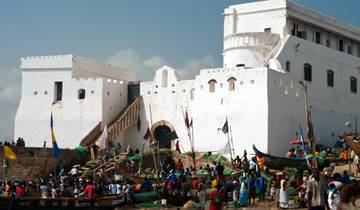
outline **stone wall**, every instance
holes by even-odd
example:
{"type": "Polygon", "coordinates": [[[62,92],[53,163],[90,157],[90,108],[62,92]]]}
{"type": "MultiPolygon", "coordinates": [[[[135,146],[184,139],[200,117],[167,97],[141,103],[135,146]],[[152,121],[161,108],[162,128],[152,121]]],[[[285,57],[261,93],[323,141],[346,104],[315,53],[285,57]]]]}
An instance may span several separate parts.
{"type": "MultiPolygon", "coordinates": [[[[17,159],[15,160],[9,160],[8,180],[14,180],[16,179],[21,180],[29,178],[33,180],[39,177],[47,174],[54,171],[56,165],[63,164],[65,167],[66,171],[70,170],[73,165],[78,164],[84,163],[88,159],[88,155],[81,155],[73,150],[67,149],[62,149],[62,154],[61,158],[57,159],[52,155],[52,148],[44,148],[22,147],[15,147],[11,149],[16,153],[17,159]]],[[[0,149],[0,156],[1,166],[0,175],[0,179],[3,179],[3,161],[4,155],[2,149],[0,149]]]]}

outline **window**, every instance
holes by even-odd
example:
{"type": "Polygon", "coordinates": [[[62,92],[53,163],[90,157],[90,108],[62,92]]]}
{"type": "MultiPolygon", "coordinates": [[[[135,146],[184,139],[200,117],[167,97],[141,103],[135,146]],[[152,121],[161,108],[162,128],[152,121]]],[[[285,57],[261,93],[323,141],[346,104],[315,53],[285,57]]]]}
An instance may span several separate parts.
{"type": "Polygon", "coordinates": [[[289,72],[290,72],[291,67],[290,64],[291,66],[290,62],[291,61],[286,61],[286,71],[289,72]]]}
{"type": "Polygon", "coordinates": [[[78,92],[78,99],[81,99],[79,100],[84,99],[85,99],[85,89],[79,89],[78,92]]]}
{"type": "Polygon", "coordinates": [[[351,77],[350,78],[350,91],[353,93],[357,93],[357,78],[353,76],[351,77]]]}
{"type": "Polygon", "coordinates": [[[338,43],[338,50],[342,52],[344,51],[344,41],[343,40],[339,40],[338,43]]]}
{"type": "Polygon", "coordinates": [[[236,67],[245,67],[245,64],[236,64],[236,67]]]}
{"type": "Polygon", "coordinates": [[[265,27],[264,32],[271,33],[271,28],[266,28],[265,27]]]}
{"type": "Polygon", "coordinates": [[[36,95],[39,93],[36,91],[34,91],[33,94],[36,95]]]}
{"type": "Polygon", "coordinates": [[[168,72],[165,68],[162,72],[162,87],[167,87],[168,85],[168,72]]]}
{"type": "Polygon", "coordinates": [[[227,80],[229,85],[229,91],[234,91],[235,90],[235,86],[236,78],[232,77],[227,80]]]}
{"type": "Polygon", "coordinates": [[[317,44],[321,44],[321,33],[319,32],[315,32],[315,41],[317,44]]]}
{"type": "Polygon", "coordinates": [[[348,45],[347,48],[347,52],[348,54],[352,54],[352,45],[348,45]]]}
{"type": "Polygon", "coordinates": [[[357,56],[360,57],[360,46],[358,46],[357,49],[357,56]]]}
{"type": "Polygon", "coordinates": [[[54,102],[62,101],[63,84],[62,82],[55,82],[54,85],[54,102]]]}
{"type": "Polygon", "coordinates": [[[305,65],[304,63],[304,80],[311,82],[312,80],[312,66],[310,64],[306,63],[305,65]]]}
{"type": "Polygon", "coordinates": [[[334,72],[331,70],[327,70],[327,86],[330,87],[334,87],[334,72]]]}
{"type": "Polygon", "coordinates": [[[330,39],[326,39],[326,45],[327,47],[331,47],[331,43],[330,39]]]}
{"type": "Polygon", "coordinates": [[[208,82],[209,86],[209,92],[215,92],[215,84],[217,83],[216,80],[213,79],[208,82]]]}

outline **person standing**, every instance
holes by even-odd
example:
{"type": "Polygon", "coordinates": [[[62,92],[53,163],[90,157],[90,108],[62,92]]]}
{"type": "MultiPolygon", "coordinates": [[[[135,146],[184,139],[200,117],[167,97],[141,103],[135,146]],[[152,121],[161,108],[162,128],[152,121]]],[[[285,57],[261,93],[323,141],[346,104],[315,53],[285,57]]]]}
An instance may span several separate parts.
{"type": "Polygon", "coordinates": [[[216,188],[212,191],[211,192],[209,196],[210,203],[210,207],[209,210],[221,210],[224,198],[222,197],[224,197],[220,190],[222,186],[219,184],[217,184],[216,188]]]}
{"type": "Polygon", "coordinates": [[[240,206],[244,207],[248,205],[248,184],[245,176],[243,176],[240,180],[240,206]]]}
{"type": "Polygon", "coordinates": [[[92,182],[92,181],[88,179],[86,182],[87,182],[87,184],[85,188],[83,193],[81,194],[86,193],[90,203],[91,208],[93,209],[95,205],[95,191],[96,187],[95,186],[92,182]]]}
{"type": "Polygon", "coordinates": [[[287,181],[284,176],[284,178],[281,179],[280,184],[280,193],[279,200],[280,208],[288,208],[289,206],[289,199],[288,190],[287,181]]]}
{"type": "Polygon", "coordinates": [[[262,176],[259,174],[258,175],[257,182],[257,186],[259,190],[259,200],[265,202],[265,198],[266,186],[266,179],[262,176]]]}
{"type": "Polygon", "coordinates": [[[180,145],[179,140],[177,140],[175,145],[176,151],[180,153],[181,155],[180,145]]]}
{"type": "Polygon", "coordinates": [[[203,210],[205,209],[206,199],[206,186],[205,181],[203,178],[200,183],[198,185],[197,191],[198,191],[197,193],[199,200],[201,208],[203,210]]]}
{"type": "Polygon", "coordinates": [[[249,197],[249,204],[251,204],[251,199],[252,201],[253,206],[255,204],[256,192],[256,180],[254,176],[254,174],[250,174],[248,180],[249,197]]]}
{"type": "Polygon", "coordinates": [[[325,190],[325,185],[321,179],[318,171],[316,171],[313,173],[313,177],[312,179],[308,181],[307,187],[308,201],[308,206],[310,210],[325,210],[325,196],[324,198],[325,190]]]}
{"type": "Polygon", "coordinates": [[[217,176],[217,183],[219,184],[220,182],[223,183],[225,182],[224,171],[224,167],[225,166],[221,165],[220,160],[217,164],[216,168],[217,176]]]}

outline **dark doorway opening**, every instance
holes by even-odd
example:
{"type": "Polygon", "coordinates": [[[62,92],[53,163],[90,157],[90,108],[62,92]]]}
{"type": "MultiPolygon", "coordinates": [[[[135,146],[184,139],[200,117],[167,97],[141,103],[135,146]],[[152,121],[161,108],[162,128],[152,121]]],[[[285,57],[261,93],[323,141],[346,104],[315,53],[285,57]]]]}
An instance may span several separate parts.
{"type": "Polygon", "coordinates": [[[154,135],[155,139],[159,141],[159,148],[166,148],[170,149],[171,147],[171,141],[178,138],[176,132],[171,130],[168,126],[164,125],[162,125],[158,127],[154,130],[154,135]]]}

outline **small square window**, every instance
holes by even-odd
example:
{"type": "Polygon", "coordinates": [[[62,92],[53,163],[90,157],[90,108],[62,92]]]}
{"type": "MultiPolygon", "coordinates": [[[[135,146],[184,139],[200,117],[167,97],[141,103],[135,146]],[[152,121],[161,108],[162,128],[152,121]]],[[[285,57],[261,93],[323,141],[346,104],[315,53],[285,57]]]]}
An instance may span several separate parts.
{"type": "Polygon", "coordinates": [[[93,91],[92,89],[91,94],[94,94],[94,90],[93,91]]]}
{"type": "Polygon", "coordinates": [[[34,91],[33,94],[36,95],[39,93],[36,91],[34,91]]]}
{"type": "Polygon", "coordinates": [[[110,93],[111,92],[107,91],[107,95],[110,95],[110,93]]]}
{"type": "Polygon", "coordinates": [[[176,85],[172,84],[172,88],[173,87],[176,85]]]}
{"type": "Polygon", "coordinates": [[[254,80],[250,80],[250,83],[253,84],[254,84],[254,80]]]}
{"type": "Polygon", "coordinates": [[[220,88],[224,87],[223,86],[223,83],[220,83],[220,88]]]}
{"type": "Polygon", "coordinates": [[[271,33],[271,28],[266,28],[265,27],[264,32],[271,33]]]}
{"type": "Polygon", "coordinates": [[[155,91],[154,94],[157,94],[159,92],[155,91]]]}
{"type": "Polygon", "coordinates": [[[150,90],[149,92],[148,90],[147,94],[151,94],[150,90]]]}
{"type": "Polygon", "coordinates": [[[172,91],[172,93],[175,93],[175,91],[172,91]]]}
{"type": "Polygon", "coordinates": [[[187,90],[183,89],[183,93],[187,92],[185,91],[187,90]]]}
{"type": "Polygon", "coordinates": [[[154,86],[157,88],[158,88],[158,85],[154,86]]]}
{"type": "Polygon", "coordinates": [[[240,81],[240,85],[243,85],[245,83],[242,81],[240,81]]]}
{"type": "Polygon", "coordinates": [[[44,91],[44,95],[47,95],[48,92],[46,91],[44,91]]]}

